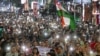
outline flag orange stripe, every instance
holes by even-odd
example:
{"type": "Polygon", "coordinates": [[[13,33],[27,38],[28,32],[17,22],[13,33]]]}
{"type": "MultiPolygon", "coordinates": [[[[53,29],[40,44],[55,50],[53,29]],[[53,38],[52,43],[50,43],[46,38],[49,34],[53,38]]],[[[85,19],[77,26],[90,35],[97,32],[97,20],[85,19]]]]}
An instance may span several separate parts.
{"type": "Polygon", "coordinates": [[[63,29],[65,26],[65,24],[63,16],[59,17],[61,18],[61,22],[63,29]]]}

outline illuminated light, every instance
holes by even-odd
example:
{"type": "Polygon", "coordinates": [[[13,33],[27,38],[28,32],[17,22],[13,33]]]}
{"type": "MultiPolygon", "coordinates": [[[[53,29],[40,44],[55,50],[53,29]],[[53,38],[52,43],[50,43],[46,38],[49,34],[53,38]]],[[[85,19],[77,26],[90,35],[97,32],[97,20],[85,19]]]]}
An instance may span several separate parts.
{"type": "Polygon", "coordinates": [[[93,54],[94,53],[91,49],[90,52],[90,54],[93,54]]]}
{"type": "Polygon", "coordinates": [[[58,40],[60,36],[58,35],[56,35],[56,37],[58,40]]]}
{"type": "Polygon", "coordinates": [[[6,19],[6,21],[8,24],[10,20],[8,19],[6,19]]]}
{"type": "Polygon", "coordinates": [[[21,34],[21,30],[17,29],[16,30],[17,34],[21,34]]]}
{"type": "Polygon", "coordinates": [[[24,45],[21,47],[24,52],[28,52],[30,50],[24,45]]]}
{"type": "Polygon", "coordinates": [[[69,39],[71,37],[69,35],[65,38],[69,39]]]}
{"type": "Polygon", "coordinates": [[[65,40],[66,44],[70,38],[69,34],[68,36],[66,36],[65,40]]]}
{"type": "Polygon", "coordinates": [[[22,33],[20,32],[22,31],[18,31],[18,34],[22,33]]]}
{"type": "Polygon", "coordinates": [[[100,5],[100,0],[99,3],[100,5]]]}
{"type": "Polygon", "coordinates": [[[97,29],[97,32],[100,32],[100,29],[97,29]]]}
{"type": "Polygon", "coordinates": [[[48,33],[46,32],[43,34],[46,36],[48,36],[48,33]]]}
{"type": "Polygon", "coordinates": [[[69,51],[72,51],[70,52],[74,51],[74,47],[71,46],[69,49],[69,51]]]}
{"type": "Polygon", "coordinates": [[[85,34],[81,35],[85,37],[87,35],[85,34]]]}
{"type": "Polygon", "coordinates": [[[42,36],[46,37],[50,36],[50,31],[46,29],[45,28],[42,32],[42,36]]]}
{"type": "Polygon", "coordinates": [[[73,38],[76,39],[77,39],[77,36],[75,34],[73,38]]]}
{"type": "Polygon", "coordinates": [[[27,48],[24,50],[27,52],[30,50],[27,48]]]}
{"type": "Polygon", "coordinates": [[[22,48],[24,50],[27,48],[23,45],[22,48]]]}
{"type": "Polygon", "coordinates": [[[90,26],[90,30],[91,29],[94,27],[90,26]]]}
{"type": "Polygon", "coordinates": [[[9,47],[8,45],[6,48],[7,51],[10,51],[11,49],[10,45],[9,47]]]}
{"type": "Polygon", "coordinates": [[[89,43],[91,43],[91,40],[88,40],[89,43]]]}
{"type": "Polygon", "coordinates": [[[52,28],[57,29],[58,27],[59,26],[55,23],[50,23],[51,27],[52,28]]]}

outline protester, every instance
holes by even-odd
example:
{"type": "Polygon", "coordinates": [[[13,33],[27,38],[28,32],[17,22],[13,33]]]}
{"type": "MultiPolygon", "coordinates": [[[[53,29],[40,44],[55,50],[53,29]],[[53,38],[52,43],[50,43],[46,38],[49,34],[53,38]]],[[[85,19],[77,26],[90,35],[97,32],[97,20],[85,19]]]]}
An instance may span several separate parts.
{"type": "Polygon", "coordinates": [[[66,56],[62,47],[61,46],[58,46],[55,48],[56,56],[66,56]]]}
{"type": "Polygon", "coordinates": [[[16,47],[12,47],[10,52],[6,53],[6,56],[18,56],[19,54],[17,50],[16,51],[16,47]]]}
{"type": "Polygon", "coordinates": [[[32,54],[33,52],[33,56],[39,56],[39,52],[38,48],[35,48],[34,46],[33,50],[32,54]]]}
{"type": "MultiPolygon", "coordinates": [[[[77,29],[76,30],[75,32],[72,31],[67,29],[67,30],[65,29],[60,28],[62,27],[55,28],[50,27],[52,26],[54,27],[60,24],[57,21],[56,23],[54,19],[51,20],[50,18],[50,22],[47,20],[43,18],[44,19],[40,19],[40,18],[36,20],[33,20],[36,18],[34,18],[29,15],[18,15],[18,17],[15,17],[15,15],[9,14],[9,16],[5,14],[4,16],[3,14],[0,20],[1,22],[2,20],[2,25],[4,30],[1,38],[1,35],[0,38],[0,56],[14,56],[12,55],[19,56],[47,56],[45,55],[50,56],[91,56],[92,55],[96,56],[100,56],[100,42],[98,41],[99,37],[99,36],[95,34],[100,32],[96,29],[92,32],[96,32],[95,33],[91,33],[90,35],[90,33],[86,34],[88,30],[84,29],[85,27],[77,29]],[[25,17],[28,16],[29,18],[25,17]],[[75,38],[74,33],[76,36],[75,38]],[[54,24],[57,23],[57,25],[54,24]],[[51,24],[53,25],[50,25],[51,24]],[[73,37],[74,35],[74,38],[73,37]]],[[[97,28],[100,26],[96,26],[93,28],[97,28]]]]}

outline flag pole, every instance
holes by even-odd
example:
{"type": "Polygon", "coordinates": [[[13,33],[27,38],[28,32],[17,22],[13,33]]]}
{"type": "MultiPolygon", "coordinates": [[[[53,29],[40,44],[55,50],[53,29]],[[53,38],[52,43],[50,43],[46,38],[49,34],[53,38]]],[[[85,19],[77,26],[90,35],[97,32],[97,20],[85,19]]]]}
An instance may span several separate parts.
{"type": "Polygon", "coordinates": [[[76,5],[74,0],[73,0],[74,6],[73,4],[74,8],[74,19],[76,22],[76,9],[75,11],[76,5]]]}

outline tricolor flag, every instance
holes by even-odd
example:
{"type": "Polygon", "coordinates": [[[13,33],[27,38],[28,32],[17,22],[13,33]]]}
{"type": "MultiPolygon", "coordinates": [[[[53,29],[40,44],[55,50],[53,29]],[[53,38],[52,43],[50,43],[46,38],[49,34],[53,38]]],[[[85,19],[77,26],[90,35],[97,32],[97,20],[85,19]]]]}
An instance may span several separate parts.
{"type": "Polygon", "coordinates": [[[74,21],[74,16],[67,12],[63,7],[60,2],[56,2],[57,13],[60,18],[61,18],[61,23],[63,28],[69,26],[71,30],[75,30],[76,26],[75,19],[74,21]]]}

